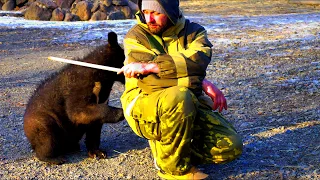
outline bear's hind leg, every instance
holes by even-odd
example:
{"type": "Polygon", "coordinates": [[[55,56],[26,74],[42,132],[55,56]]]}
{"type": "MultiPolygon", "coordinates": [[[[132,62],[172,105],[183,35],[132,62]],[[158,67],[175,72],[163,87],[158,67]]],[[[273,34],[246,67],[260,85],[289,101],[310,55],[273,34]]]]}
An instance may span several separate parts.
{"type": "Polygon", "coordinates": [[[30,143],[36,154],[36,156],[39,160],[47,162],[53,164],[62,164],[66,161],[61,157],[62,153],[61,140],[64,133],[56,122],[52,117],[44,115],[28,115],[24,119],[24,127],[25,133],[30,143]]]}
{"type": "Polygon", "coordinates": [[[36,157],[41,161],[48,162],[48,163],[53,164],[59,165],[65,163],[66,161],[63,157],[62,155],[57,155],[56,149],[53,144],[54,143],[50,137],[42,137],[43,139],[41,140],[42,142],[38,144],[35,148],[36,157]]]}

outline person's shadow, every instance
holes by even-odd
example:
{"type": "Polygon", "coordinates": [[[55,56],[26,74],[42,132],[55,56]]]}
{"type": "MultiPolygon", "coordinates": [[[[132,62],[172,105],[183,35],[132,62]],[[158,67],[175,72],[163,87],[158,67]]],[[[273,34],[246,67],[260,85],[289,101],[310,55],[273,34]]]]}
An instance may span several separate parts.
{"type": "MultiPolygon", "coordinates": [[[[290,125],[285,125],[273,128],[259,129],[254,130],[255,132],[248,134],[248,132],[240,132],[244,138],[244,148],[243,153],[239,158],[232,162],[220,165],[201,165],[200,168],[203,168],[203,171],[209,174],[210,178],[219,180],[224,179],[265,179],[268,177],[279,179],[294,179],[311,176],[312,177],[319,167],[320,137],[320,123],[316,120],[312,121],[304,121],[290,125]]],[[[298,116],[301,112],[296,112],[298,116]]]]}

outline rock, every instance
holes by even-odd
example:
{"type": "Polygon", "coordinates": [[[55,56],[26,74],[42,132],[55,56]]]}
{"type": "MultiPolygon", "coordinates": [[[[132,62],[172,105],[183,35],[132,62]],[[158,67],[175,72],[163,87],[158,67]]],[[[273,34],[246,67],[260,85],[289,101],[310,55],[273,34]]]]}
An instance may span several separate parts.
{"type": "Polygon", "coordinates": [[[2,9],[2,10],[7,11],[9,11],[14,10],[14,9],[16,5],[15,4],[15,0],[9,0],[3,4],[2,9]]]}
{"type": "Polygon", "coordinates": [[[16,6],[22,7],[20,6],[26,3],[27,1],[28,3],[28,0],[15,0],[16,6]]]}
{"type": "Polygon", "coordinates": [[[110,12],[114,11],[114,6],[107,6],[104,4],[100,2],[95,2],[93,5],[92,9],[91,10],[92,13],[99,11],[103,12],[107,15],[111,13],[110,12]]]}
{"type": "Polygon", "coordinates": [[[90,19],[92,14],[91,11],[93,4],[85,1],[81,1],[77,3],[75,9],[73,9],[72,13],[73,13],[79,17],[81,21],[86,21],[90,19]]]}
{"type": "Polygon", "coordinates": [[[112,4],[116,5],[117,6],[127,6],[128,4],[129,3],[125,0],[112,0],[112,4]]]}
{"type": "Polygon", "coordinates": [[[51,0],[38,0],[34,3],[37,3],[38,6],[44,8],[52,9],[53,10],[57,8],[58,7],[56,3],[51,0]]]}
{"type": "Polygon", "coordinates": [[[122,11],[127,19],[129,19],[133,18],[133,14],[131,9],[129,8],[131,7],[125,6],[121,6],[120,10],[122,11]]]}
{"type": "Polygon", "coordinates": [[[93,13],[99,10],[100,8],[101,3],[97,1],[93,3],[93,8],[92,6],[91,12],[93,13]]]}
{"type": "Polygon", "coordinates": [[[52,15],[52,10],[49,9],[44,7],[39,7],[36,2],[34,3],[32,3],[30,7],[26,10],[25,15],[25,19],[34,20],[50,20],[50,19],[52,15]]]}
{"type": "Polygon", "coordinates": [[[75,0],[72,4],[70,8],[71,13],[74,13],[75,12],[77,3],[78,3],[82,0],[75,0]]]}
{"type": "Polygon", "coordinates": [[[126,18],[123,12],[121,11],[118,11],[110,13],[110,15],[106,18],[109,20],[113,20],[126,19],[126,18]]]}
{"type": "Polygon", "coordinates": [[[116,11],[115,6],[110,5],[112,6],[107,6],[103,4],[101,4],[100,8],[100,12],[101,11],[107,14],[108,15],[113,12],[116,11]]]}
{"type": "Polygon", "coordinates": [[[103,12],[99,11],[96,11],[92,16],[90,20],[93,21],[106,20],[107,18],[107,14],[103,12]]]}
{"type": "Polygon", "coordinates": [[[70,8],[73,3],[75,0],[54,0],[57,5],[61,8],[63,9],[64,8],[70,8]]]}
{"type": "Polygon", "coordinates": [[[112,5],[112,0],[104,0],[100,1],[103,2],[101,3],[108,7],[112,5]]]}
{"type": "Polygon", "coordinates": [[[96,0],[92,1],[82,0],[0,0],[0,6],[3,10],[7,11],[14,10],[15,7],[19,8],[23,7],[23,14],[25,17],[25,19],[38,20],[42,20],[63,21],[66,14],[65,10],[72,13],[67,16],[66,21],[74,21],[77,19],[84,21],[91,20],[103,20],[107,19],[111,20],[124,19],[130,19],[135,18],[132,9],[127,5],[129,5],[127,0],[96,0]],[[93,18],[91,16],[97,11],[93,18]],[[51,17],[48,13],[52,12],[51,17]],[[32,4],[36,3],[36,6],[32,4]],[[63,8],[65,11],[62,11],[63,8]],[[58,10],[54,10],[58,8],[58,10]]]}
{"type": "Polygon", "coordinates": [[[80,19],[78,16],[69,12],[68,11],[65,15],[64,21],[79,21],[80,19]]]}
{"type": "Polygon", "coordinates": [[[52,13],[52,17],[51,17],[50,21],[63,21],[65,16],[65,12],[60,8],[56,8],[52,13]]]}

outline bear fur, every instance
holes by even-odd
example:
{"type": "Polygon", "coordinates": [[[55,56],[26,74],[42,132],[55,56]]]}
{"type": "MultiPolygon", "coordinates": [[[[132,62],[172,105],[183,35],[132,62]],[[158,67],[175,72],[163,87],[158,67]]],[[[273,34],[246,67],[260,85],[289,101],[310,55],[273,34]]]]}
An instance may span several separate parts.
{"type": "MultiPolygon", "coordinates": [[[[106,154],[99,149],[101,130],[103,123],[115,123],[124,119],[123,112],[121,108],[112,107],[107,105],[108,98],[112,87],[115,81],[120,81],[123,85],[125,81],[124,75],[118,75],[113,72],[68,64],[61,70],[42,82],[29,100],[24,116],[24,131],[27,138],[35,152],[36,156],[39,160],[55,164],[61,164],[65,162],[63,156],[67,153],[76,151],[80,149],[79,142],[85,133],[86,137],[85,142],[89,157],[94,158],[106,158],[106,154]]],[[[83,58],[77,60],[80,61],[119,68],[122,68],[125,57],[123,49],[119,46],[116,33],[110,32],[108,35],[108,44],[99,47],[94,50],[83,58]]]]}

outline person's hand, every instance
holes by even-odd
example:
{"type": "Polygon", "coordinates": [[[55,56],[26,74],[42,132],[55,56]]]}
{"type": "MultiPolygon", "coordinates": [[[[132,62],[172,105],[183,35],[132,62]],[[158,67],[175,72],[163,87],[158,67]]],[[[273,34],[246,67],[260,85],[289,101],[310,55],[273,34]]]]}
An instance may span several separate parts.
{"type": "Polygon", "coordinates": [[[117,74],[121,74],[122,73],[128,78],[136,78],[141,75],[146,75],[152,73],[156,73],[160,72],[158,65],[154,63],[131,63],[122,67],[117,73],[117,74]]]}
{"type": "Polygon", "coordinates": [[[213,84],[209,81],[205,79],[204,79],[202,83],[202,88],[205,93],[213,100],[213,105],[212,109],[215,110],[219,108],[219,112],[222,112],[223,109],[227,110],[227,103],[226,99],[221,91],[213,84]]]}

